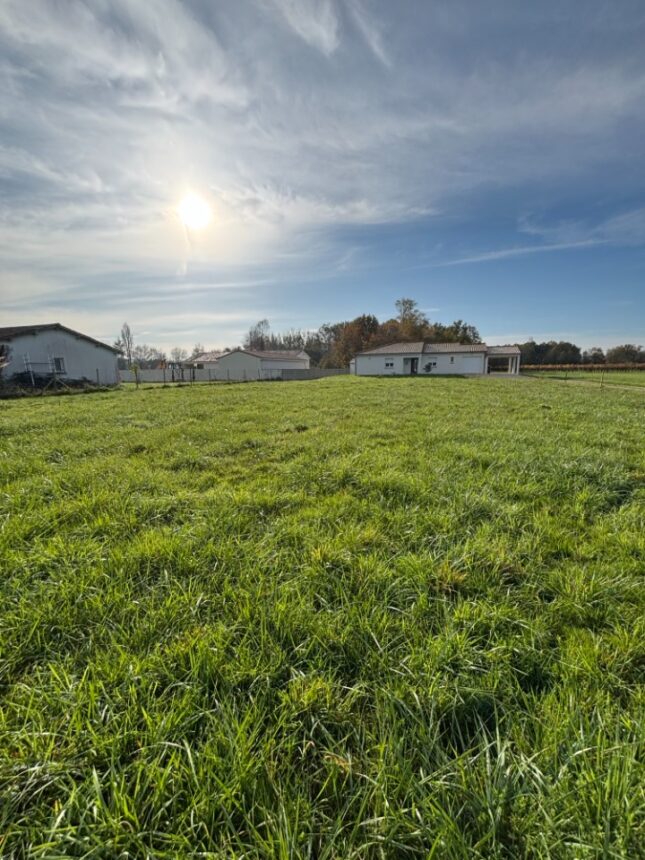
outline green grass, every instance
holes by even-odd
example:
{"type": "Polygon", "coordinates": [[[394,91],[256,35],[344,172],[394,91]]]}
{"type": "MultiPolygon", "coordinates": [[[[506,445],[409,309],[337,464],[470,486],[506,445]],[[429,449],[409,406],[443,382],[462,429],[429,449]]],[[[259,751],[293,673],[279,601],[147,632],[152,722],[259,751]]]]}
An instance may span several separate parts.
{"type": "Polygon", "coordinates": [[[559,371],[531,371],[530,375],[539,378],[565,379],[573,381],[578,380],[596,382],[599,386],[602,380],[603,385],[630,385],[645,388],[645,371],[638,370],[632,371],[608,371],[603,373],[598,371],[571,370],[567,371],[561,370],[559,371]]]}
{"type": "Polygon", "coordinates": [[[491,379],[375,380],[347,377],[313,382],[147,389],[4,403],[0,407],[0,832],[2,857],[301,858],[642,858],[645,841],[644,740],[645,397],[638,391],[491,379]]]}

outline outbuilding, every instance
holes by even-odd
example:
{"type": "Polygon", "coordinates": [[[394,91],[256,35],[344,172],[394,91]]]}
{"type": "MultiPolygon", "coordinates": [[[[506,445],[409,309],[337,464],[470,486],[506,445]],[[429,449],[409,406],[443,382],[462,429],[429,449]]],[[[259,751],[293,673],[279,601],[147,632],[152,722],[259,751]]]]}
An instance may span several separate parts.
{"type": "Polygon", "coordinates": [[[431,343],[419,341],[407,343],[395,343],[359,353],[355,356],[354,372],[358,375],[481,375],[489,373],[489,358],[493,357],[496,363],[502,358],[506,363],[503,373],[519,374],[520,358],[520,349],[516,346],[490,347],[486,344],[431,343]]]}
{"type": "Polygon", "coordinates": [[[33,384],[43,379],[58,380],[66,384],[83,382],[105,386],[117,385],[119,381],[117,362],[120,351],[116,348],[58,323],[0,327],[0,357],[4,366],[0,372],[1,379],[8,382],[22,377],[25,382],[33,384]]]}
{"type": "Polygon", "coordinates": [[[224,351],[208,351],[199,354],[190,359],[188,363],[189,366],[198,370],[216,370],[220,358],[228,353],[224,351]]]}
{"type": "Polygon", "coordinates": [[[308,370],[310,366],[310,357],[306,352],[297,350],[273,351],[263,351],[240,349],[236,349],[221,356],[216,362],[214,378],[226,380],[244,381],[274,379],[281,379],[283,370],[308,370]]]}

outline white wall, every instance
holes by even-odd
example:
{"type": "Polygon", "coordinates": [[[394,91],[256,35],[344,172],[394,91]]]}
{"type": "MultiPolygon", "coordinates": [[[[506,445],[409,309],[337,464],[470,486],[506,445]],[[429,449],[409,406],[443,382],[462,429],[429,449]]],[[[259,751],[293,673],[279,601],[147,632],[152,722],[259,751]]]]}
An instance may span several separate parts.
{"type": "Polygon", "coordinates": [[[261,366],[261,359],[242,352],[232,352],[219,359],[216,371],[218,379],[227,380],[257,380],[262,379],[261,366]]]}
{"type": "Polygon", "coordinates": [[[28,355],[34,374],[50,374],[50,358],[63,358],[65,371],[59,375],[62,380],[77,380],[86,379],[93,383],[104,385],[118,384],[117,354],[109,350],[68,332],[54,329],[47,329],[31,334],[19,335],[6,342],[11,351],[10,363],[3,371],[3,378],[7,379],[26,370],[24,358],[28,355]]]}
{"type": "Polygon", "coordinates": [[[477,353],[451,353],[393,355],[381,354],[356,356],[356,375],[409,375],[411,363],[404,360],[418,358],[418,375],[483,374],[485,369],[485,352],[477,353]],[[425,365],[437,362],[430,371],[425,371],[425,365]],[[386,367],[390,363],[394,367],[386,367]]]}
{"type": "Polygon", "coordinates": [[[445,375],[456,374],[483,374],[485,371],[485,352],[479,353],[455,353],[452,357],[450,353],[424,354],[422,359],[419,364],[419,373],[425,373],[424,366],[430,362],[436,362],[436,367],[432,366],[431,374],[445,375]],[[451,357],[455,360],[451,362],[451,357]]]}
{"type": "Polygon", "coordinates": [[[410,355],[395,355],[378,354],[374,355],[356,355],[356,375],[400,375],[409,372],[409,367],[404,372],[404,358],[419,358],[419,368],[420,370],[423,358],[422,354],[410,355]],[[392,363],[394,367],[385,367],[388,363],[392,363]]]}

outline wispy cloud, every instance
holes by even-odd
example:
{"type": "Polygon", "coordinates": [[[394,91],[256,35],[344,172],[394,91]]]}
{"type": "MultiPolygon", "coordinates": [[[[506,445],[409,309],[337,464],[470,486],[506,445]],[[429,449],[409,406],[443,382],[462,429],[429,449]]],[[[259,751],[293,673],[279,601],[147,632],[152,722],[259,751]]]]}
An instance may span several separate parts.
{"type": "MultiPolygon", "coordinates": [[[[200,0],[120,0],[90,4],[76,0],[2,0],[0,13],[0,286],[28,313],[47,291],[64,298],[69,312],[89,291],[117,296],[129,282],[131,294],[148,298],[148,283],[190,285],[204,271],[212,278],[212,298],[199,294],[208,310],[219,301],[218,283],[310,283],[314,273],[329,280],[365,268],[368,253],[381,264],[381,243],[355,254],[356,230],[383,232],[417,225],[418,243],[438,247],[435,231],[453,223],[456,239],[443,242],[429,264],[447,267],[621,243],[633,247],[645,243],[645,210],[625,203],[645,191],[641,141],[645,132],[645,59],[642,52],[645,9],[608,13],[602,0],[590,0],[584,15],[564,17],[556,0],[529,11],[519,7],[492,10],[459,0],[451,4],[418,4],[410,16],[386,0],[238,0],[220,5],[200,0]],[[208,196],[215,213],[212,229],[188,242],[174,212],[178,201],[188,188],[208,196]],[[502,206],[509,228],[502,236],[481,235],[502,206]],[[595,222],[579,213],[591,198],[604,201],[595,222]],[[576,201],[575,211],[564,218],[552,214],[563,202],[576,201]]],[[[265,309],[262,286],[255,286],[256,306],[265,309]]]]}
{"type": "Polygon", "coordinates": [[[306,42],[326,55],[332,54],[339,45],[339,24],[333,3],[329,0],[272,0],[291,29],[306,42]]]}
{"type": "Polygon", "coordinates": [[[349,9],[357,26],[365,41],[373,53],[386,67],[390,68],[393,62],[386,49],[381,28],[377,24],[361,0],[349,0],[349,9]]]}
{"type": "Polygon", "coordinates": [[[495,261],[534,254],[571,250],[577,250],[602,244],[602,240],[583,240],[585,241],[557,243],[545,245],[537,245],[507,248],[494,250],[471,256],[459,258],[432,264],[435,267],[443,267],[495,261]]]}

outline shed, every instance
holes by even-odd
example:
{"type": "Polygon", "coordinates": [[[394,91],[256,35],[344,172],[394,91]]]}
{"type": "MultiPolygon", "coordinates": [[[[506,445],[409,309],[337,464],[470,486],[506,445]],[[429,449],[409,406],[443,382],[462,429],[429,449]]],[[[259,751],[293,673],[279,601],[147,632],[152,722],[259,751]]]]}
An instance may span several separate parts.
{"type": "Polygon", "coordinates": [[[264,351],[237,349],[223,355],[217,360],[216,373],[218,379],[243,380],[253,380],[282,379],[282,370],[305,370],[310,368],[310,357],[306,352],[297,350],[275,351],[264,351]]]}

